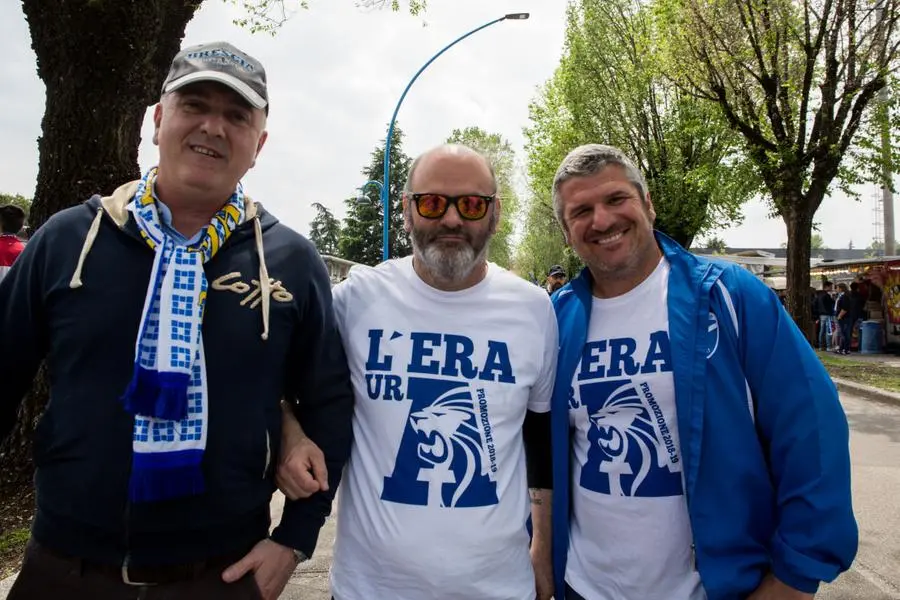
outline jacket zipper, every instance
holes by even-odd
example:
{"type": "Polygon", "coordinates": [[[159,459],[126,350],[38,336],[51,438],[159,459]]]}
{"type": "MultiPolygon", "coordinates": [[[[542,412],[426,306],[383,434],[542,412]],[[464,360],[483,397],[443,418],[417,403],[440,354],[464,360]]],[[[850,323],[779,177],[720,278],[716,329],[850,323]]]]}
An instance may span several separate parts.
{"type": "Polygon", "coordinates": [[[266,479],[271,461],[271,442],[270,435],[268,429],[266,429],[266,456],[265,465],[262,477],[264,479],[266,479]]]}

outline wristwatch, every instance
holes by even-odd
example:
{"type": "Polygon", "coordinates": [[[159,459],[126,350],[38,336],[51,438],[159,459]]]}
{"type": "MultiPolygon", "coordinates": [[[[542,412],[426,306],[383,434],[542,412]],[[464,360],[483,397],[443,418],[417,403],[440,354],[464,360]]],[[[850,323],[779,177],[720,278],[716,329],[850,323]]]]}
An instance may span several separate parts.
{"type": "Polygon", "coordinates": [[[297,564],[300,564],[310,559],[305,553],[301,551],[296,549],[291,549],[295,557],[297,564]]]}

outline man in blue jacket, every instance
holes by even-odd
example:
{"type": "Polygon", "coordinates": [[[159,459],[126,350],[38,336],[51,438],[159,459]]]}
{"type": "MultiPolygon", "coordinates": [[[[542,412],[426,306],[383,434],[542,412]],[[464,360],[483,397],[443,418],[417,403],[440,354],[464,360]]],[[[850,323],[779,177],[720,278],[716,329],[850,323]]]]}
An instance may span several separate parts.
{"type": "Polygon", "coordinates": [[[264,147],[269,106],[265,70],[256,60],[226,42],[184,49],[175,57],[154,113],[154,141],[160,149],[159,166],[113,192],[56,214],[40,228],[0,286],[0,441],[12,430],[18,406],[42,360],[49,366],[50,402],[34,433],[37,503],[30,544],[9,600],[150,598],[238,600],[277,599],[298,562],[311,556],[350,450],[352,401],[348,367],[333,315],[330,282],[324,264],[311,243],[282,224],[244,193],[240,181],[264,147]],[[269,504],[275,488],[273,457],[278,456],[282,430],[282,398],[323,454],[331,478],[307,498],[287,502],[279,526],[270,534],[269,504]]]}
{"type": "Polygon", "coordinates": [[[850,566],[856,552],[858,533],[851,506],[848,425],[832,381],[776,296],[751,274],[739,267],[696,257],[653,228],[655,212],[640,170],[619,150],[608,146],[588,145],[573,150],[558,168],[553,187],[554,209],[568,242],[588,267],[553,297],[560,331],[560,353],[552,406],[554,482],[553,555],[556,591],[569,599],[811,599],[821,581],[831,581],[850,566]]]}

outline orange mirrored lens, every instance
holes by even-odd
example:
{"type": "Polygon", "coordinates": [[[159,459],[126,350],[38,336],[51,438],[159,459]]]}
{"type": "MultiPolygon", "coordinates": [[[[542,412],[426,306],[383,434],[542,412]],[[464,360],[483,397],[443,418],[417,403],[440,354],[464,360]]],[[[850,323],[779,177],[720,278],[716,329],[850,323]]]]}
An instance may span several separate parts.
{"type": "Polygon", "coordinates": [[[484,197],[476,196],[463,196],[458,199],[457,208],[462,217],[468,219],[480,219],[485,215],[487,208],[487,202],[484,197]]]}
{"type": "Polygon", "coordinates": [[[448,199],[444,196],[433,194],[424,194],[417,197],[417,208],[420,215],[427,218],[436,218],[442,216],[447,209],[448,199]]]}

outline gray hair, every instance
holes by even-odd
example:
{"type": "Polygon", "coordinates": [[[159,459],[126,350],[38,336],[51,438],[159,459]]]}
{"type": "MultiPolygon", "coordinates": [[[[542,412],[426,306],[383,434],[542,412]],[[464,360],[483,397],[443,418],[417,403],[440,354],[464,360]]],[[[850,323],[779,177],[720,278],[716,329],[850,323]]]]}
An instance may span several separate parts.
{"type": "Polygon", "coordinates": [[[591,176],[598,173],[609,165],[618,165],[623,169],[628,180],[637,190],[642,202],[646,200],[647,190],[646,180],[640,170],[621,150],[612,146],[597,144],[587,144],[578,147],[571,151],[563,160],[556,172],[552,187],[552,198],[554,213],[559,223],[565,228],[563,217],[563,210],[559,191],[561,186],[567,181],[574,178],[591,176]]]}
{"type": "Polygon", "coordinates": [[[490,173],[493,185],[493,193],[496,194],[499,190],[498,182],[495,170],[491,160],[486,155],[471,147],[461,144],[444,144],[433,148],[421,154],[415,158],[410,167],[406,181],[403,188],[403,194],[409,194],[412,190],[412,182],[416,171],[421,161],[426,157],[436,153],[459,154],[465,154],[477,156],[483,160],[487,166],[490,173]]]}

